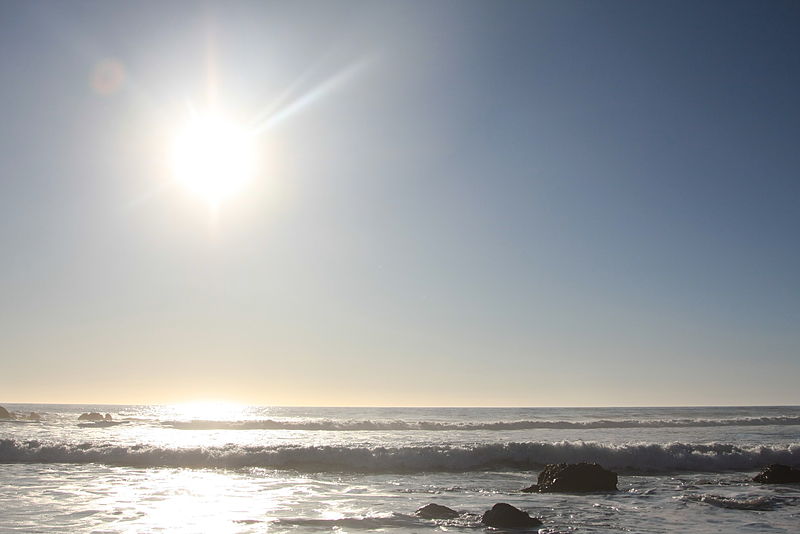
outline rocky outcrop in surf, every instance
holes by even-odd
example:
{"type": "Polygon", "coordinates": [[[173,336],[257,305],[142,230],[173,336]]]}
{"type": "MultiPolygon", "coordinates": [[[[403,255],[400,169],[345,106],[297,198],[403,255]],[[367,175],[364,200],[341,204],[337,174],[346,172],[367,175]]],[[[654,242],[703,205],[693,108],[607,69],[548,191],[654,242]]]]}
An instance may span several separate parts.
{"type": "Polygon", "coordinates": [[[497,503],[492,508],[483,514],[481,521],[485,525],[497,528],[523,528],[540,526],[542,523],[539,519],[531,517],[528,513],[521,510],[507,503],[497,503]]]}
{"type": "Polygon", "coordinates": [[[101,421],[105,420],[103,415],[97,412],[91,412],[89,413],[85,413],[81,414],[78,418],[79,421],[101,421]]]}
{"type": "Polygon", "coordinates": [[[431,503],[416,510],[415,514],[420,517],[426,519],[452,519],[457,517],[460,515],[457,511],[445,506],[431,503]]]}
{"type": "Polygon", "coordinates": [[[596,463],[582,463],[570,464],[564,463],[547,465],[540,473],[538,477],[538,483],[522,490],[527,493],[564,492],[600,492],[617,491],[618,474],[606,469],[596,463]]]}
{"type": "Polygon", "coordinates": [[[41,421],[42,418],[41,415],[35,412],[31,412],[27,415],[19,413],[10,412],[6,409],[0,405],[0,420],[4,419],[8,420],[12,420],[20,422],[32,422],[41,421]]]}
{"type": "Polygon", "coordinates": [[[800,470],[783,464],[771,464],[760,473],[753,478],[753,481],[768,484],[777,484],[800,483],[800,470]]]}

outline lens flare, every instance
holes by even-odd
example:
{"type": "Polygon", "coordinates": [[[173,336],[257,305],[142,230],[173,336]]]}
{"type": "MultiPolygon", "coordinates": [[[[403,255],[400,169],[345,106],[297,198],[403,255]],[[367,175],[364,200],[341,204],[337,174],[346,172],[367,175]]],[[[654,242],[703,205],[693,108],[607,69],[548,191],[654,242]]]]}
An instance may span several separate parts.
{"type": "Polygon", "coordinates": [[[107,59],[96,64],[90,76],[90,86],[95,93],[101,96],[108,96],[117,92],[124,86],[126,79],[126,72],[123,64],[116,60],[112,59],[107,59]]]}

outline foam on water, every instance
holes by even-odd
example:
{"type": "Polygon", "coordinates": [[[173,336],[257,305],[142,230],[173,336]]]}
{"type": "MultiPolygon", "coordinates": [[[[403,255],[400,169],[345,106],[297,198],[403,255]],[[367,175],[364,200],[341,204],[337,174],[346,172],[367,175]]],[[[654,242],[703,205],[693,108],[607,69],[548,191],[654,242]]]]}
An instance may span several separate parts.
{"type": "Polygon", "coordinates": [[[794,534],[800,506],[800,486],[752,483],[753,474],[769,463],[800,465],[800,407],[539,409],[307,408],[244,407],[227,415],[189,413],[172,407],[19,405],[8,408],[22,415],[36,410],[44,419],[36,423],[0,423],[0,532],[186,532],[275,533],[365,531],[381,530],[395,534],[443,531],[468,533],[483,532],[479,516],[497,502],[507,502],[544,520],[543,532],[694,532],[699,533],[765,531],[794,534]],[[547,463],[593,461],[620,472],[619,492],[604,494],[523,494],[520,489],[535,482],[540,468],[547,463]],[[419,519],[413,511],[433,501],[463,512],[459,518],[444,522],[419,519]],[[79,427],[78,415],[93,411],[109,413],[124,425],[79,427]]]}
{"type": "Polygon", "coordinates": [[[650,472],[751,470],[770,463],[800,464],[800,445],[744,447],[725,443],[697,444],[686,443],[610,445],[590,442],[526,443],[501,443],[483,444],[472,447],[358,447],[304,446],[267,447],[239,446],[174,448],[143,445],[123,446],[101,443],[55,443],[2,439],[0,443],[0,463],[101,463],[111,465],[146,467],[190,467],[231,468],[258,467],[315,472],[354,472],[389,473],[451,471],[456,472],[488,470],[533,470],[549,463],[590,461],[599,463],[607,467],[635,472],[650,472]]]}

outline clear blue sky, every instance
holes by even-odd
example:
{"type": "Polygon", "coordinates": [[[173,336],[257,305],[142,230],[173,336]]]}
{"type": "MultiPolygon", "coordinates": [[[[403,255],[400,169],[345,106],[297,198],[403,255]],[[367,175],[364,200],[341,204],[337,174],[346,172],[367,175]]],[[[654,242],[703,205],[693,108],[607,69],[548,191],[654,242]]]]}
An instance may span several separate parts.
{"type": "Polygon", "coordinates": [[[0,401],[99,402],[137,403],[219,399],[265,404],[386,405],[564,405],[797,404],[800,372],[800,5],[796,2],[208,2],[0,2],[0,355],[0,401]],[[215,223],[206,204],[174,184],[165,161],[186,104],[204,101],[211,64],[221,105],[237,117],[269,116],[271,103],[289,112],[258,138],[261,163],[257,179],[222,205],[215,223]],[[107,92],[92,89],[93,71],[110,61],[125,71],[124,79],[107,92]]]}

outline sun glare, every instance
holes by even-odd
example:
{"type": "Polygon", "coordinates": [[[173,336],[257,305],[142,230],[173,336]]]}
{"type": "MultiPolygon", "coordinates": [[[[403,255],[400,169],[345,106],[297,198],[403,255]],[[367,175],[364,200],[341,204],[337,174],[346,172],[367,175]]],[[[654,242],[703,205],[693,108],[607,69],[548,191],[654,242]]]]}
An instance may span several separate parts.
{"type": "Polygon", "coordinates": [[[180,130],[175,138],[172,154],[172,165],[175,178],[193,192],[202,197],[211,205],[216,207],[225,199],[241,191],[252,179],[255,172],[256,161],[255,138],[244,126],[222,115],[214,113],[195,115],[180,130]]]}
{"type": "Polygon", "coordinates": [[[242,418],[245,406],[236,403],[221,401],[200,401],[173,405],[170,407],[174,417],[183,420],[236,420],[242,418]]]}

